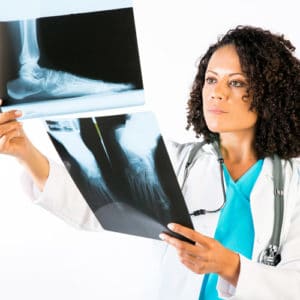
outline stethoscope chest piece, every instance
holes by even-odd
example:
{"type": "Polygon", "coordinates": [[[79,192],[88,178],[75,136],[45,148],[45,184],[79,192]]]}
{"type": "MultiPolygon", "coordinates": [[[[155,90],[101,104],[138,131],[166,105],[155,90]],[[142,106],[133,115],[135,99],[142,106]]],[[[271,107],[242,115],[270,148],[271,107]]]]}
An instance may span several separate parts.
{"type": "Polygon", "coordinates": [[[276,266],[281,260],[281,256],[278,250],[279,250],[277,246],[275,245],[269,245],[266,249],[262,251],[259,258],[259,262],[270,266],[276,266]]]}
{"type": "MultiPolygon", "coordinates": [[[[262,251],[259,257],[258,261],[266,265],[275,266],[281,261],[281,256],[279,252],[280,240],[283,219],[284,209],[284,201],[283,178],[281,161],[278,155],[274,154],[273,159],[273,167],[274,189],[274,219],[273,230],[271,238],[269,244],[266,249],[262,251]]],[[[222,163],[224,162],[218,143],[214,142],[213,145],[218,156],[217,160],[218,160],[220,168],[221,180],[224,200],[222,205],[214,210],[199,209],[189,214],[192,216],[196,216],[203,215],[209,213],[214,213],[220,211],[224,206],[226,202],[226,197],[224,183],[222,163]]],[[[205,141],[196,144],[194,148],[191,149],[185,168],[184,179],[181,188],[183,188],[189,173],[189,169],[198,151],[205,143],[205,141]]]]}

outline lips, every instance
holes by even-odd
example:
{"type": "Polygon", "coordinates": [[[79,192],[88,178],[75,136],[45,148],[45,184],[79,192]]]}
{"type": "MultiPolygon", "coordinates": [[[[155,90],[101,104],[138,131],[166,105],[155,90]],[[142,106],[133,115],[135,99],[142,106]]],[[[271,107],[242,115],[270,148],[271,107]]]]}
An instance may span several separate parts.
{"type": "Polygon", "coordinates": [[[216,114],[226,114],[227,112],[221,109],[217,108],[211,108],[207,110],[209,113],[216,114]]]}

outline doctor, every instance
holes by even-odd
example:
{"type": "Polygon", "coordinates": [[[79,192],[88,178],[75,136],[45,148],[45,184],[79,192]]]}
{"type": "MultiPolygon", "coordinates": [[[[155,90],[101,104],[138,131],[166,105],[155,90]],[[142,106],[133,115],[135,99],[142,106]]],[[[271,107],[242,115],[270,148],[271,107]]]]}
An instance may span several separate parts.
{"type": "MultiPolygon", "coordinates": [[[[283,37],[258,28],[240,26],[228,32],[208,49],[200,61],[188,104],[188,124],[206,143],[195,151],[193,159],[188,161],[197,144],[169,144],[170,154],[182,188],[188,208],[191,213],[195,231],[176,224],[170,224],[170,229],[194,240],[194,244],[185,243],[162,233],[160,237],[164,242],[154,245],[154,259],[160,263],[158,290],[153,290],[152,299],[299,299],[300,295],[300,162],[296,159],[300,154],[299,130],[300,126],[299,106],[300,96],[300,62],[293,54],[294,46],[283,37]],[[274,220],[274,154],[281,158],[283,186],[284,208],[279,247],[280,256],[273,266],[262,264],[260,259],[271,238],[274,220]]],[[[26,137],[17,119],[22,112],[13,111],[0,114],[0,152],[16,156],[27,170],[26,184],[32,197],[42,206],[63,218],[68,222],[89,230],[101,230],[100,226],[64,170],[49,160],[36,149],[26,137]]]]}

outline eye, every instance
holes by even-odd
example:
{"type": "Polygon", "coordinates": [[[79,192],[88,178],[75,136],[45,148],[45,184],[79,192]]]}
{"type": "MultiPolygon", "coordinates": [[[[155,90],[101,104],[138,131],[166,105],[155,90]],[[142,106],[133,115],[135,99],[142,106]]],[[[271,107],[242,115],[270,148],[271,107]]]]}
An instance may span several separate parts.
{"type": "Polygon", "coordinates": [[[245,87],[246,85],[246,83],[242,81],[238,80],[233,80],[229,82],[229,85],[235,87],[239,87],[237,88],[241,87],[245,87]]]}
{"type": "Polygon", "coordinates": [[[207,77],[205,80],[207,84],[213,84],[217,82],[216,78],[211,77],[207,77]]]}

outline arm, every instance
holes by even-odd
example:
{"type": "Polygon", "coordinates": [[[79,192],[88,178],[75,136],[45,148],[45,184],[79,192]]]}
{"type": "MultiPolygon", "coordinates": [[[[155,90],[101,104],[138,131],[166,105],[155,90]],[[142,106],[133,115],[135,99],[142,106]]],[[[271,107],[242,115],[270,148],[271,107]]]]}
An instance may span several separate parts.
{"type": "MultiPolygon", "coordinates": [[[[10,155],[16,157],[26,170],[32,178],[34,182],[40,191],[42,191],[49,174],[49,163],[47,159],[31,142],[27,137],[22,127],[21,123],[17,121],[17,117],[21,117],[22,113],[20,111],[12,110],[4,113],[0,113],[0,153],[10,155]]],[[[2,101],[0,100],[0,106],[2,101]]]]}
{"type": "Polygon", "coordinates": [[[188,268],[195,273],[199,274],[216,273],[232,285],[236,286],[238,280],[240,268],[240,258],[238,254],[222,246],[219,242],[212,238],[203,235],[193,230],[178,224],[171,223],[168,226],[171,230],[195,242],[194,245],[181,241],[166,234],[161,234],[160,237],[172,246],[176,248],[180,261],[188,268]]]}
{"type": "MultiPolygon", "coordinates": [[[[236,285],[234,289],[234,281],[232,281],[216,269],[215,270],[220,276],[218,283],[217,288],[222,298],[229,299],[290,299],[294,300],[299,299],[300,291],[300,197],[300,182],[299,178],[300,172],[300,168],[298,164],[293,170],[293,176],[289,180],[290,183],[286,199],[285,212],[285,220],[283,230],[285,233],[281,245],[281,251],[282,261],[275,267],[264,265],[253,260],[250,260],[239,254],[240,266],[236,285]]],[[[188,235],[194,238],[197,242],[195,246],[200,254],[205,247],[200,247],[205,241],[209,243],[210,239],[202,236],[194,231],[192,236],[187,232],[188,235]]],[[[175,240],[169,242],[174,244],[179,253],[183,255],[185,244],[179,241],[175,240]]],[[[215,255],[221,249],[217,243],[215,249],[211,248],[212,254],[207,256],[211,259],[215,259],[215,255]]],[[[201,267],[201,261],[199,258],[195,265],[190,269],[197,273],[197,266],[199,271],[201,267]]],[[[184,227],[178,229],[186,235],[184,227]]],[[[265,244],[261,244],[261,251],[265,244]]],[[[205,261],[206,266],[209,266],[207,261],[205,261]]],[[[188,247],[184,252],[188,253],[188,247]]],[[[197,250],[191,249],[190,252],[197,250]]]]}
{"type": "Polygon", "coordinates": [[[42,192],[37,189],[35,184],[31,177],[26,174],[23,174],[22,183],[26,193],[35,203],[49,211],[70,225],[76,228],[91,231],[101,231],[102,227],[98,221],[71,178],[64,166],[50,160],[49,163],[49,175],[46,181],[42,192]]]}
{"type": "Polygon", "coordinates": [[[288,243],[283,246],[282,254],[283,258],[282,262],[276,267],[268,266],[252,261],[225,248],[214,239],[204,236],[195,231],[177,224],[171,224],[170,229],[196,242],[192,245],[172,237],[166,234],[161,234],[160,237],[172,246],[176,248],[180,261],[188,268],[192,271],[198,274],[212,273],[217,273],[220,277],[217,287],[222,298],[227,299],[256,299],[260,300],[271,299],[288,299],[295,300],[299,299],[300,291],[300,239],[299,235],[300,217],[300,206],[295,214],[297,214],[298,224],[292,228],[289,234],[288,243]],[[283,257],[286,255],[290,257],[283,257]]]}
{"type": "MultiPolygon", "coordinates": [[[[299,299],[300,295],[300,176],[300,167],[298,163],[297,167],[295,164],[288,195],[285,199],[285,210],[286,216],[285,225],[287,234],[283,238],[281,245],[281,262],[275,267],[268,266],[246,259],[241,256],[241,269],[236,291],[236,296],[259,299],[289,299],[294,300],[299,299]],[[259,298],[253,296],[259,292],[259,298]]],[[[283,227],[283,232],[286,230],[283,227]]]]}
{"type": "Polygon", "coordinates": [[[75,185],[64,167],[48,160],[31,142],[26,135],[21,124],[17,119],[22,115],[20,111],[13,110],[8,112],[0,113],[0,154],[4,154],[13,156],[19,161],[26,171],[22,178],[23,187],[25,191],[33,201],[51,212],[73,226],[82,229],[97,231],[102,228],[75,185]]]}

